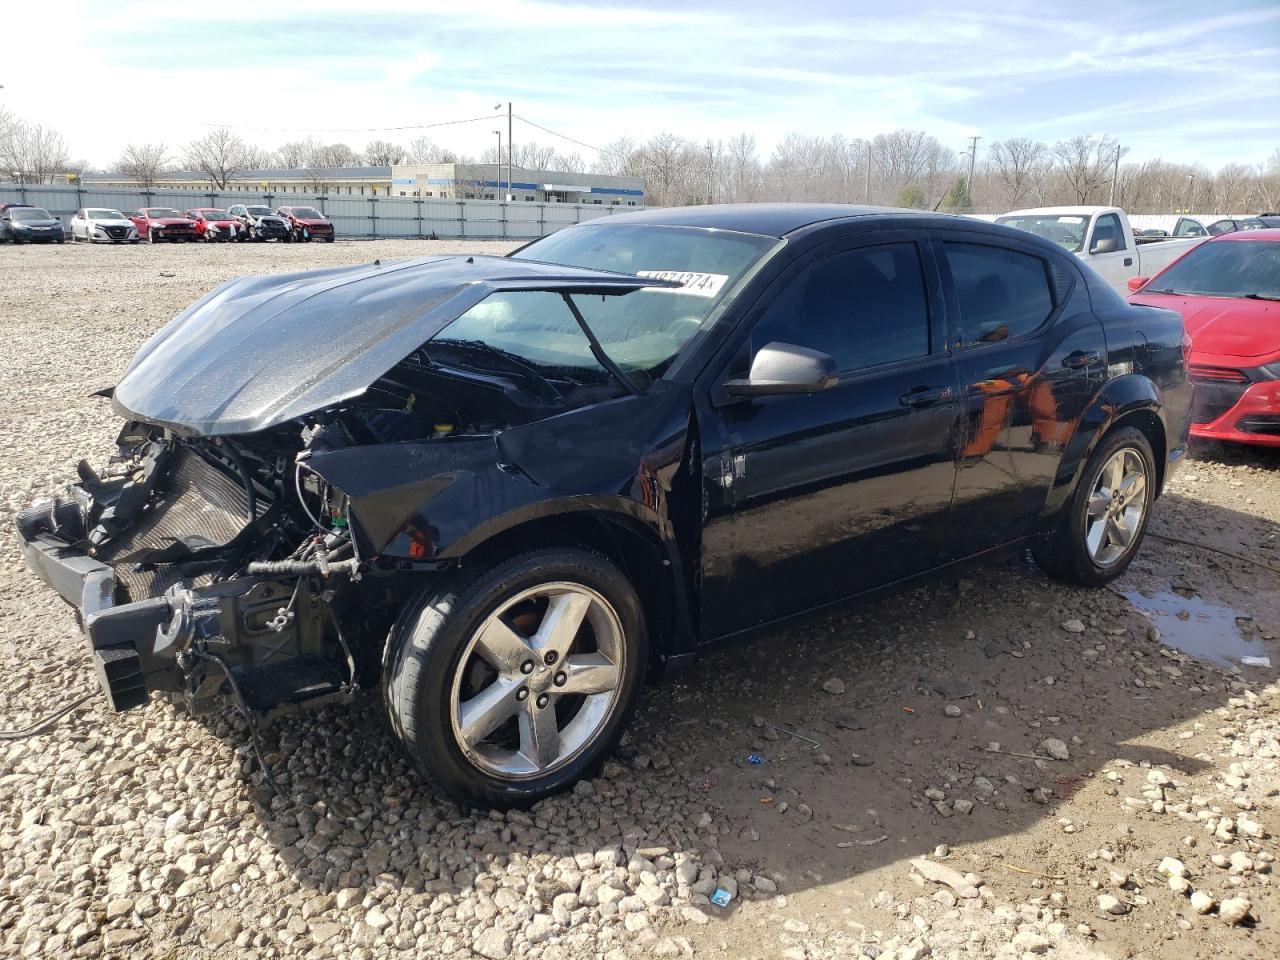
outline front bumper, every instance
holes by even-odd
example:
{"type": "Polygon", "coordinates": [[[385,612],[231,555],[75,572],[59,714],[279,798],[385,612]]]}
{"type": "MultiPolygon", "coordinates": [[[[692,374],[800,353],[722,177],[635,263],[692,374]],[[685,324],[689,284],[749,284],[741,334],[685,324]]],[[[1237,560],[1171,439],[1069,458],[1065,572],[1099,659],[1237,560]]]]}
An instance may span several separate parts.
{"type": "Polygon", "coordinates": [[[1198,391],[1206,392],[1212,388],[1215,392],[1197,403],[1199,416],[1209,418],[1191,425],[1191,436],[1198,439],[1247,444],[1270,447],[1280,447],[1280,380],[1268,380],[1249,383],[1229,392],[1226,386],[1198,386],[1198,391]]]}
{"type": "Polygon", "coordinates": [[[192,588],[186,582],[173,585],[161,595],[127,603],[116,603],[122,591],[113,568],[51,533],[24,530],[20,517],[17,534],[28,566],[75,608],[87,640],[98,681],[113,709],[120,712],[147,703],[151,691],[179,694],[193,713],[205,712],[226,689],[228,673],[236,675],[245,708],[265,717],[323,703],[348,701],[353,690],[339,663],[323,653],[326,617],[325,598],[306,581],[282,581],[269,576],[248,576],[192,588]]]}
{"type": "Polygon", "coordinates": [[[290,231],[287,227],[279,226],[255,225],[250,228],[250,233],[252,237],[263,240],[278,239],[282,240],[287,239],[290,235],[290,231]]]}

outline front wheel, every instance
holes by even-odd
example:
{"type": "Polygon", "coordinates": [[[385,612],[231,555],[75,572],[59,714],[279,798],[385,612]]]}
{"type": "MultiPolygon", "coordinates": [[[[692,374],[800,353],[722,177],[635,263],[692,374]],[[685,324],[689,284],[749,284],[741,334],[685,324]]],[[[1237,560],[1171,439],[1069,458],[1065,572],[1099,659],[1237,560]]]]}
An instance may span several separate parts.
{"type": "Polygon", "coordinates": [[[577,549],[547,549],[518,556],[466,580],[451,580],[428,588],[406,608],[388,638],[383,667],[383,691],[391,725],[418,769],[456,798],[477,807],[523,806],[567,787],[596,768],[616,742],[633,707],[647,655],[647,637],[638,596],[623,573],[601,555],[577,549]]]}
{"type": "Polygon", "coordinates": [[[1132,427],[1123,427],[1106,436],[1090,458],[1069,504],[1065,508],[1052,534],[1032,546],[1033,556],[1044,571],[1055,579],[1086,586],[1103,586],[1121,575],[1128,567],[1143,540],[1156,491],[1157,475],[1151,445],[1142,431],[1132,427]]]}

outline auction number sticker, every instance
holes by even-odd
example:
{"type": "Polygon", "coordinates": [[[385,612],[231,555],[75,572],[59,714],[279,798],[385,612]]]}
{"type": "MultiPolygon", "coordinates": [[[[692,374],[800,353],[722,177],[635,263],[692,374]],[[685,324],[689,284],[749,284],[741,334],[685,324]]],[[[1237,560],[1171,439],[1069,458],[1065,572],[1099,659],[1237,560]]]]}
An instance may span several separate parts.
{"type": "Polygon", "coordinates": [[[679,282],[681,286],[677,288],[657,288],[656,292],[663,292],[711,298],[717,296],[728,279],[728,275],[707,273],[664,270],[636,270],[636,276],[679,282]]]}

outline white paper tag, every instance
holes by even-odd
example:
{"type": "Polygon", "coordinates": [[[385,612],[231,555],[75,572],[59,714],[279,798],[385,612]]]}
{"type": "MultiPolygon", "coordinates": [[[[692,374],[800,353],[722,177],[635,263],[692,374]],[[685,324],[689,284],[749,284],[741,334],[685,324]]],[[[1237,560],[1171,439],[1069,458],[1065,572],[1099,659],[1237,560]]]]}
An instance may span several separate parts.
{"type": "Polygon", "coordinates": [[[678,282],[682,285],[678,288],[655,288],[656,292],[663,292],[711,298],[717,296],[728,279],[728,275],[667,270],[641,270],[636,272],[637,276],[678,282]]]}

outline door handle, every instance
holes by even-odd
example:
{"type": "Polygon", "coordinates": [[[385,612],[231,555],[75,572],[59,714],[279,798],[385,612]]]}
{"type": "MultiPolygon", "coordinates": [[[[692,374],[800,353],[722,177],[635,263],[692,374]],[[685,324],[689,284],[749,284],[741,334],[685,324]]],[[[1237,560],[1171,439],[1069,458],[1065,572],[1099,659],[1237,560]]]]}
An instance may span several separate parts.
{"type": "Polygon", "coordinates": [[[1130,267],[1133,263],[1132,257],[1126,257],[1123,262],[1125,267],[1130,267]]]}
{"type": "Polygon", "coordinates": [[[1075,351],[1063,358],[1062,362],[1062,366],[1069,369],[1082,369],[1100,363],[1102,359],[1101,355],[1095,352],[1075,351]]]}
{"type": "Polygon", "coordinates": [[[926,387],[917,387],[900,397],[900,404],[915,408],[921,408],[929,406],[940,401],[952,399],[953,392],[950,386],[932,388],[926,387]]]}

